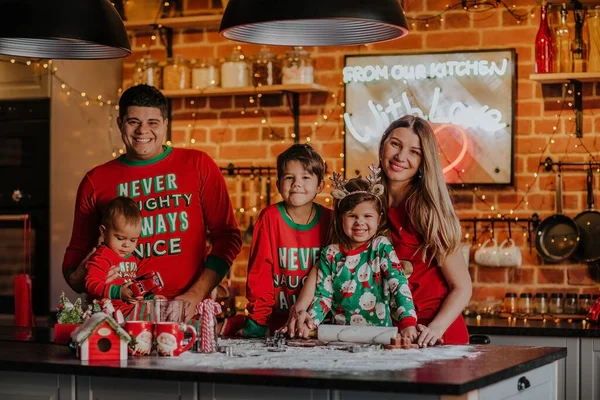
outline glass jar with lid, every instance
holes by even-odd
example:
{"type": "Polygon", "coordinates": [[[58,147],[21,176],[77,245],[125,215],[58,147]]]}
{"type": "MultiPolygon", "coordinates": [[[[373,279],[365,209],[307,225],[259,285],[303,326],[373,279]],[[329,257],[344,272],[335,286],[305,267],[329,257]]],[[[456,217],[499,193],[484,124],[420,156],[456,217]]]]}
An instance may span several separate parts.
{"type": "Polygon", "coordinates": [[[281,83],[281,61],[278,59],[276,54],[270,51],[268,47],[263,46],[258,54],[254,55],[252,59],[252,82],[254,86],[259,87],[265,85],[275,85],[281,83]]]}
{"type": "Polygon", "coordinates": [[[553,314],[562,314],[564,309],[563,306],[563,297],[562,293],[552,293],[551,296],[549,304],[549,312],[553,314]]]}
{"type": "Polygon", "coordinates": [[[186,60],[180,55],[178,55],[173,58],[169,58],[163,70],[163,88],[166,90],[178,90],[191,88],[191,68],[188,60],[186,60]]]}
{"type": "Polygon", "coordinates": [[[578,295],[574,293],[567,293],[564,308],[566,314],[577,314],[578,310],[578,295]]]}
{"type": "Polygon", "coordinates": [[[142,58],[136,62],[133,73],[132,79],[133,85],[145,84],[153,86],[157,88],[162,88],[162,69],[159,65],[159,61],[149,58],[142,58]]]}
{"type": "Polygon", "coordinates": [[[534,303],[534,313],[540,314],[544,314],[548,313],[548,297],[547,293],[536,293],[534,303]]]}
{"type": "Polygon", "coordinates": [[[192,61],[192,88],[201,90],[206,88],[219,86],[220,82],[220,68],[216,59],[210,58],[204,58],[192,61]]]}
{"type": "Polygon", "coordinates": [[[249,86],[249,70],[246,58],[242,51],[240,46],[237,46],[233,51],[231,55],[227,56],[221,67],[221,86],[224,88],[233,88],[249,86]]]}
{"type": "Polygon", "coordinates": [[[517,294],[515,293],[510,292],[505,294],[504,303],[504,312],[511,313],[516,313],[517,311],[517,294]]]}
{"type": "Polygon", "coordinates": [[[282,74],[282,84],[310,84],[314,83],[314,60],[310,57],[310,53],[301,47],[294,47],[293,51],[286,53],[283,61],[282,74]]]}
{"type": "Polygon", "coordinates": [[[532,311],[532,294],[530,293],[521,293],[520,295],[519,302],[519,306],[518,308],[520,313],[530,314],[532,311]]]}
{"type": "Polygon", "coordinates": [[[589,294],[580,294],[579,297],[579,302],[578,306],[579,310],[579,314],[583,315],[587,314],[591,306],[591,295],[589,294]]]}

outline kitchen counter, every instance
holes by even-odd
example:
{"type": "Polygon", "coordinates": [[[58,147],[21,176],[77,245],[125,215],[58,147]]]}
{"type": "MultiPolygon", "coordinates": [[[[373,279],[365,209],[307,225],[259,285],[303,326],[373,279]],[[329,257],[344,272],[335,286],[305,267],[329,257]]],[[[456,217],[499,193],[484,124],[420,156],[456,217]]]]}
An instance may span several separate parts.
{"type": "MultiPolygon", "coordinates": [[[[6,374],[28,373],[117,378],[187,382],[208,382],[212,384],[245,385],[259,385],[273,387],[325,389],[330,390],[412,393],[438,395],[460,395],[490,386],[525,373],[532,374],[542,368],[549,368],[558,360],[566,357],[566,349],[545,347],[503,347],[488,345],[472,346],[472,350],[476,355],[454,359],[428,362],[417,368],[409,368],[397,371],[389,370],[354,373],[335,372],[331,367],[328,371],[315,371],[303,369],[223,369],[211,367],[201,367],[172,358],[144,357],[130,358],[126,361],[84,363],[78,360],[66,346],[23,341],[0,341],[0,383],[9,381],[6,374]]],[[[199,354],[187,354],[186,358],[203,356],[199,354]]]]}
{"type": "Polygon", "coordinates": [[[493,317],[482,317],[479,321],[474,317],[466,317],[465,321],[470,334],[506,335],[525,336],[544,336],[567,337],[590,338],[600,338],[600,328],[598,324],[586,322],[584,326],[582,321],[575,321],[561,320],[558,322],[549,319],[544,322],[541,320],[511,320],[493,317]]]}

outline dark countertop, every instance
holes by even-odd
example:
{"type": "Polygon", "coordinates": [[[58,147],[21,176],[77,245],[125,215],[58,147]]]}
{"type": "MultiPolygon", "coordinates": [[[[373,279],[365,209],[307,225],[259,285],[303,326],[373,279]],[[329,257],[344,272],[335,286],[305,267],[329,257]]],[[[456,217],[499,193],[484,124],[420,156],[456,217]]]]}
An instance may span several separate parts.
{"type": "Polygon", "coordinates": [[[533,320],[529,319],[525,321],[521,319],[516,320],[514,319],[509,323],[508,319],[493,317],[482,317],[479,322],[475,317],[465,317],[465,321],[470,334],[508,335],[521,336],[544,336],[567,337],[594,338],[600,338],[600,328],[598,324],[586,322],[585,327],[581,320],[573,320],[571,323],[566,320],[561,320],[558,322],[548,319],[545,323],[540,320],[533,320]]]}
{"type": "Polygon", "coordinates": [[[0,370],[9,371],[130,378],[223,383],[236,384],[323,388],[328,389],[359,390],[406,393],[445,394],[459,395],[518,375],[565,357],[567,353],[565,348],[500,346],[487,345],[473,346],[475,351],[482,353],[475,357],[429,362],[420,367],[398,371],[377,371],[357,374],[327,371],[264,369],[247,369],[231,370],[201,367],[176,363],[172,358],[142,357],[131,358],[122,362],[96,362],[89,366],[78,360],[66,346],[33,342],[0,340],[0,370]]]}

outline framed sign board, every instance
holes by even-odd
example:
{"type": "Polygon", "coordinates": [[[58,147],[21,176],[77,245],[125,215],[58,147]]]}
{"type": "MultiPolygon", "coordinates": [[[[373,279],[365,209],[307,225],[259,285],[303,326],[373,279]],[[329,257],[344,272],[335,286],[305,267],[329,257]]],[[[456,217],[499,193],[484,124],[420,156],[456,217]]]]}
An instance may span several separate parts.
{"type": "Polygon", "coordinates": [[[445,53],[378,55],[358,55],[346,56],[343,77],[345,88],[345,171],[348,178],[358,175],[366,176],[367,166],[372,162],[376,162],[380,138],[390,122],[407,114],[416,115],[428,120],[436,135],[446,182],[451,185],[512,185],[514,176],[514,124],[516,81],[515,49],[445,53]]]}

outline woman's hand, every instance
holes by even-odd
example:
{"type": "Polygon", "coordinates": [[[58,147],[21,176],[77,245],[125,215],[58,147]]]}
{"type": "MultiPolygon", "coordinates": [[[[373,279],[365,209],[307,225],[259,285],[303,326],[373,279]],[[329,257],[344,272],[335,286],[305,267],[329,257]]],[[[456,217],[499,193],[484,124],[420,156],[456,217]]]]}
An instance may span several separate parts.
{"type": "Polygon", "coordinates": [[[417,344],[421,347],[433,346],[437,344],[443,344],[443,340],[442,337],[443,333],[436,329],[420,324],[418,324],[416,329],[419,333],[417,339],[417,344]]]}

